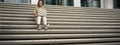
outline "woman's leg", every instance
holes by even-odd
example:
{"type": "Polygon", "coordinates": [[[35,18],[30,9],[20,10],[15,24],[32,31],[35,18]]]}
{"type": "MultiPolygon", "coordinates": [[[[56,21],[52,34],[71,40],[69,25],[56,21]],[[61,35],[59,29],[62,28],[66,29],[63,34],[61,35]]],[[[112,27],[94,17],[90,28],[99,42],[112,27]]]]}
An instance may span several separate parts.
{"type": "Polygon", "coordinates": [[[41,16],[38,16],[37,19],[37,24],[39,24],[40,26],[41,20],[41,16]]]}
{"type": "Polygon", "coordinates": [[[47,19],[44,15],[43,17],[43,21],[44,29],[47,30],[48,29],[47,26],[47,19]]]}
{"type": "Polygon", "coordinates": [[[37,23],[38,29],[41,29],[41,25],[40,27],[41,21],[41,16],[38,16],[37,19],[37,23]]]}
{"type": "Polygon", "coordinates": [[[43,18],[43,25],[47,25],[47,19],[44,15],[43,18]]]}

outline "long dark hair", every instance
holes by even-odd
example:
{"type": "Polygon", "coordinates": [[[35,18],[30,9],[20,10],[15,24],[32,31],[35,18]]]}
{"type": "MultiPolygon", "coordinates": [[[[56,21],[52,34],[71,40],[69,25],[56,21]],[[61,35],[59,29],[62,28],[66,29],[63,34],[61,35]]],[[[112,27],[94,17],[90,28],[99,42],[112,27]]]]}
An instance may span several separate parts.
{"type": "Polygon", "coordinates": [[[42,0],[38,0],[38,2],[37,6],[40,7],[39,5],[40,1],[42,1],[42,6],[44,6],[43,0],[42,0]]]}

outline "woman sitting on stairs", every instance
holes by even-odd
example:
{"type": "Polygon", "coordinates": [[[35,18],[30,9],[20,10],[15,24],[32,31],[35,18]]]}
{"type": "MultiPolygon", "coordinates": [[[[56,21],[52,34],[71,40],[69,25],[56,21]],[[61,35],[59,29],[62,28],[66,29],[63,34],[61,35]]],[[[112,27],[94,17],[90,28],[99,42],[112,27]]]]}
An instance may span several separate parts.
{"type": "Polygon", "coordinates": [[[37,26],[39,30],[42,29],[42,25],[41,24],[45,25],[44,26],[44,29],[47,30],[48,28],[47,27],[48,23],[47,25],[47,20],[46,15],[47,17],[47,11],[44,7],[44,2],[43,4],[42,0],[39,0],[38,3],[38,4],[34,11],[35,20],[37,24],[37,26]]]}

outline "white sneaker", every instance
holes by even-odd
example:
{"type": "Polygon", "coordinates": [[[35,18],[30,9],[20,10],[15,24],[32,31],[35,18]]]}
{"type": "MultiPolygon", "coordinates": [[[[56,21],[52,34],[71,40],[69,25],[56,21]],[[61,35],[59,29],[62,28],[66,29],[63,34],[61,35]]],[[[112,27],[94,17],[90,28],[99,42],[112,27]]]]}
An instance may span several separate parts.
{"type": "Polygon", "coordinates": [[[41,30],[41,27],[39,27],[38,30],[41,30]]]}
{"type": "Polygon", "coordinates": [[[47,30],[48,29],[47,25],[44,25],[44,29],[47,30]]]}
{"type": "Polygon", "coordinates": [[[47,26],[43,29],[48,30],[48,27],[47,26]]]}
{"type": "Polygon", "coordinates": [[[41,27],[38,23],[37,28],[38,26],[38,30],[41,30],[41,27]]]}

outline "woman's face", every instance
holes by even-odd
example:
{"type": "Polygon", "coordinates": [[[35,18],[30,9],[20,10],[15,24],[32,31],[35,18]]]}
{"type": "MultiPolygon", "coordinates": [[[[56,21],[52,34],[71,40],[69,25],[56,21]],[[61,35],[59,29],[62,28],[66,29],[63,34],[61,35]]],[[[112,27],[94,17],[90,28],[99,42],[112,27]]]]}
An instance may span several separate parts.
{"type": "Polygon", "coordinates": [[[41,7],[43,6],[42,1],[39,2],[39,3],[40,8],[41,7]]]}

